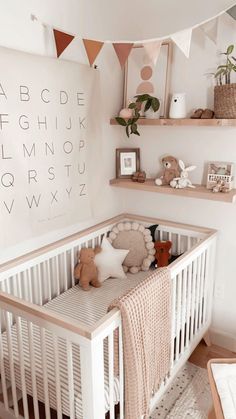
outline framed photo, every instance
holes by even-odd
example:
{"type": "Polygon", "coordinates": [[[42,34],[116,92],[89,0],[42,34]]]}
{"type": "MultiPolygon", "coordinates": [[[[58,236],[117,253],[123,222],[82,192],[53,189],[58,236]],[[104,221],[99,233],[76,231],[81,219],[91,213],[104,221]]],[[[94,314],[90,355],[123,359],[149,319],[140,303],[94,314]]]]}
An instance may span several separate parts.
{"type": "Polygon", "coordinates": [[[140,149],[138,148],[119,148],[121,149],[116,149],[116,177],[119,178],[131,178],[132,174],[135,172],[140,170],[140,149]]]}
{"type": "Polygon", "coordinates": [[[228,189],[232,189],[233,185],[234,176],[233,171],[234,173],[234,164],[231,162],[221,162],[218,161],[214,162],[209,162],[208,164],[207,179],[207,189],[211,189],[215,186],[216,186],[218,182],[223,182],[225,187],[226,186],[228,189]]]}
{"type": "Polygon", "coordinates": [[[124,97],[124,108],[126,108],[130,102],[134,100],[134,95],[147,93],[156,97],[161,101],[160,117],[166,118],[168,110],[169,88],[170,73],[172,50],[172,45],[171,40],[167,42],[163,42],[156,66],[145,63],[145,53],[143,45],[139,45],[137,44],[133,47],[126,63],[125,70],[124,97]]]}

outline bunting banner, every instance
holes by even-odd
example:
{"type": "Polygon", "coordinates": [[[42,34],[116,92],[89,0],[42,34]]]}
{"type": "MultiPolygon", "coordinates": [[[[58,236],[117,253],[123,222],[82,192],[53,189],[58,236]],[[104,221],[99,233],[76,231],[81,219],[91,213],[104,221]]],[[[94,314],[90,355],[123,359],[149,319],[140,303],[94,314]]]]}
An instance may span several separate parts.
{"type": "Polygon", "coordinates": [[[144,60],[145,64],[152,64],[155,66],[159,57],[162,43],[162,41],[153,41],[151,42],[143,43],[145,54],[144,60]]]}
{"type": "Polygon", "coordinates": [[[83,39],[83,42],[87,55],[90,65],[91,66],[92,66],[100,51],[104,44],[104,42],[97,41],[85,39],[83,39]]]}
{"type": "Polygon", "coordinates": [[[113,43],[113,45],[121,66],[121,68],[123,68],[132,49],[134,44],[132,43],[113,43]]]}
{"type": "Polygon", "coordinates": [[[228,10],[227,12],[235,21],[236,19],[236,6],[234,6],[228,10]]]}
{"type": "Polygon", "coordinates": [[[192,29],[188,29],[181,31],[172,35],[171,38],[173,41],[177,46],[183,53],[187,58],[189,58],[191,45],[192,31],[192,29]]]}
{"type": "Polygon", "coordinates": [[[67,47],[72,41],[74,38],[74,36],[68,34],[57,30],[55,29],[53,29],[54,37],[56,46],[57,54],[58,59],[60,56],[67,47]]]}
{"type": "Polygon", "coordinates": [[[216,18],[206,23],[201,26],[200,27],[200,28],[208,38],[214,42],[215,44],[217,43],[218,29],[218,22],[219,22],[218,18],[216,18]]]}

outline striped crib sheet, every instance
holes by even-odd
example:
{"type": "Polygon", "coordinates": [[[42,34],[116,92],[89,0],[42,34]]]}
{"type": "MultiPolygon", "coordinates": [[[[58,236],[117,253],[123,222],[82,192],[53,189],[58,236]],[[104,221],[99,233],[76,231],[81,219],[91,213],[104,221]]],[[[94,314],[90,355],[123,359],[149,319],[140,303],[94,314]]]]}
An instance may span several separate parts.
{"type": "MultiPolygon", "coordinates": [[[[134,275],[128,273],[128,278],[123,280],[114,278],[105,281],[100,289],[91,287],[90,292],[85,292],[77,285],[68,290],[44,305],[45,310],[49,310],[64,316],[70,319],[77,320],[88,325],[93,325],[107,313],[108,307],[112,301],[135,286],[151,273],[149,272],[140,272],[134,275]]],[[[46,330],[45,337],[47,366],[48,394],[50,407],[56,410],[57,406],[55,362],[54,357],[54,343],[52,333],[46,330]]],[[[62,339],[58,337],[58,343],[59,361],[60,369],[59,374],[61,386],[61,405],[63,414],[70,416],[69,405],[68,371],[67,366],[67,351],[66,342],[62,339]]],[[[44,402],[45,398],[44,392],[43,369],[43,362],[41,352],[41,338],[40,329],[37,325],[33,325],[33,342],[35,357],[35,377],[37,385],[37,399],[44,402]]],[[[83,419],[81,384],[80,371],[80,359],[79,346],[72,344],[73,364],[74,395],[74,413],[76,419],[83,419]]],[[[23,348],[25,364],[25,377],[27,393],[32,396],[32,372],[27,321],[22,319],[22,332],[23,348]]],[[[16,326],[12,325],[12,342],[14,366],[16,385],[19,390],[22,387],[20,369],[19,351],[18,347],[16,326]]],[[[107,343],[105,340],[104,349],[104,395],[105,411],[109,411],[109,397],[108,360],[107,343]]],[[[10,381],[10,370],[8,353],[7,336],[5,331],[2,335],[2,341],[6,376],[10,381]]],[[[114,377],[114,402],[116,405],[119,401],[119,377],[114,377]]]]}

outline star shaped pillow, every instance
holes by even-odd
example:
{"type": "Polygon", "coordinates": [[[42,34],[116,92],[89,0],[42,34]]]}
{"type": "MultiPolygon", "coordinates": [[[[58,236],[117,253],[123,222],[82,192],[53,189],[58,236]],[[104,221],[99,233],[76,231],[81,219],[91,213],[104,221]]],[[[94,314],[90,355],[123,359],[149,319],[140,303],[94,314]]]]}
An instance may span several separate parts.
{"type": "Polygon", "coordinates": [[[123,262],[130,250],[117,249],[113,248],[109,241],[104,236],[101,247],[102,251],[95,256],[95,263],[97,267],[98,271],[98,278],[100,282],[103,282],[110,277],[123,279],[126,278],[126,274],[124,272],[122,265],[123,262]]]}

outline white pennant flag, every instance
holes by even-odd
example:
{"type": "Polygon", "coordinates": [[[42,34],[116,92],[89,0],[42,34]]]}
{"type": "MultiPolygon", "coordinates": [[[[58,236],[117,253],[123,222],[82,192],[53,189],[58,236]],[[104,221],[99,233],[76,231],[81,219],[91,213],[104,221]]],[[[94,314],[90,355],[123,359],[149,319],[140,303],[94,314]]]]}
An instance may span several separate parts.
{"type": "Polygon", "coordinates": [[[191,29],[187,29],[176,33],[171,36],[171,38],[178,47],[184,54],[187,58],[189,58],[190,52],[191,43],[192,33],[192,27],[191,29]]]}
{"type": "Polygon", "coordinates": [[[144,60],[145,64],[152,64],[155,66],[159,57],[162,43],[162,41],[153,41],[151,42],[143,43],[143,46],[145,51],[145,55],[144,60]]]}
{"type": "Polygon", "coordinates": [[[227,11],[228,14],[235,20],[236,20],[236,6],[234,6],[228,10],[227,11]]]}
{"type": "Polygon", "coordinates": [[[218,18],[216,18],[200,26],[200,28],[208,38],[214,42],[215,44],[217,43],[218,29],[218,22],[219,22],[218,18]]]}

